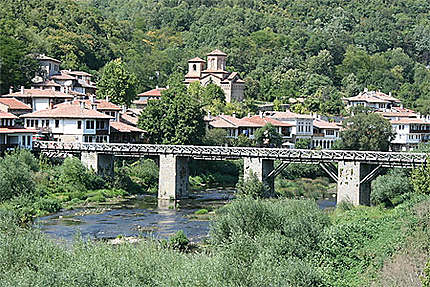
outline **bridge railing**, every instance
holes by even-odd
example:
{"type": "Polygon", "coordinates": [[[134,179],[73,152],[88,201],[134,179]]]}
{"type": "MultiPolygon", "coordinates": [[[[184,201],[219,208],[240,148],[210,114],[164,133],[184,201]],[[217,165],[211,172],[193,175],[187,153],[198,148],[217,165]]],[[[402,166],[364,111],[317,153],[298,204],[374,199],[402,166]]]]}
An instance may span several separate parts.
{"type": "Polygon", "coordinates": [[[34,141],[34,149],[39,151],[46,152],[78,153],[85,152],[95,152],[107,154],[122,155],[148,155],[171,154],[182,156],[200,158],[223,158],[234,159],[247,157],[280,160],[299,162],[322,162],[345,161],[351,161],[388,166],[416,166],[425,163],[427,159],[427,154],[423,153],[395,152],[358,151],[344,150],[315,150],[268,148],[240,147],[204,146],[182,145],[163,145],[141,144],[101,143],[68,143],[48,141],[34,141]]]}

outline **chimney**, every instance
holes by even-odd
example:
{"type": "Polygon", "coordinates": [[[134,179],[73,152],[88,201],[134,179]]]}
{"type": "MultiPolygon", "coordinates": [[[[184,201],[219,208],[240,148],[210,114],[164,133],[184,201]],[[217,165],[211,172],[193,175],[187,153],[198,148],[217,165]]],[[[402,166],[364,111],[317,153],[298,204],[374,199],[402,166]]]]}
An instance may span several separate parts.
{"type": "Polygon", "coordinates": [[[97,110],[97,104],[93,103],[91,105],[92,110],[97,110]]]}
{"type": "Polygon", "coordinates": [[[233,113],[232,115],[235,119],[236,117],[236,113],[233,113]]]}
{"type": "Polygon", "coordinates": [[[109,96],[107,94],[105,99],[108,103],[109,101],[109,96]]]}
{"type": "Polygon", "coordinates": [[[54,91],[55,91],[55,87],[50,88],[54,91]]]}
{"type": "Polygon", "coordinates": [[[94,95],[90,95],[90,100],[93,105],[95,103],[95,99],[94,95]]]}
{"type": "Polygon", "coordinates": [[[85,109],[85,102],[84,101],[80,101],[80,107],[81,109],[85,109]]]}
{"type": "Polygon", "coordinates": [[[125,113],[127,109],[127,108],[124,104],[122,107],[122,113],[125,113]]]}
{"type": "Polygon", "coordinates": [[[13,92],[13,88],[11,85],[9,89],[9,94],[12,94],[13,92]]]}
{"type": "Polygon", "coordinates": [[[248,112],[247,117],[251,117],[251,113],[249,113],[248,112]]]}
{"type": "Polygon", "coordinates": [[[262,118],[263,118],[263,112],[261,111],[259,111],[259,117],[262,118]]]}
{"type": "Polygon", "coordinates": [[[392,95],[391,90],[389,93],[390,98],[392,95]]]}
{"type": "Polygon", "coordinates": [[[24,95],[24,86],[21,86],[21,91],[20,89],[22,95],[23,93],[24,95]]]}

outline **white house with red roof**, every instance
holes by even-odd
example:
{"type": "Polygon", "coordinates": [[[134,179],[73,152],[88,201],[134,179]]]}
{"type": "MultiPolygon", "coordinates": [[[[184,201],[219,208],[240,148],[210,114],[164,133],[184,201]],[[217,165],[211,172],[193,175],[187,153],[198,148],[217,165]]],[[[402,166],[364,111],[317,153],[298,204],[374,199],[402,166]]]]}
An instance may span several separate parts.
{"type": "Polygon", "coordinates": [[[6,98],[0,97],[0,111],[8,112],[13,114],[17,116],[31,112],[32,112],[32,108],[28,105],[27,105],[20,101],[14,98],[6,98]]]}
{"type": "Polygon", "coordinates": [[[137,95],[138,99],[133,101],[133,103],[136,107],[141,109],[145,108],[148,102],[148,100],[157,100],[161,99],[162,93],[162,91],[166,90],[168,88],[161,88],[157,87],[157,88],[141,93],[137,95]]]}
{"type": "Polygon", "coordinates": [[[360,106],[368,107],[375,110],[382,110],[389,109],[393,107],[397,107],[401,105],[401,101],[399,99],[395,98],[389,93],[388,95],[379,91],[369,91],[366,89],[358,95],[350,98],[345,98],[344,101],[346,104],[347,108],[355,107],[360,106]]]}
{"type": "Polygon", "coordinates": [[[64,102],[68,100],[73,100],[75,96],[61,92],[51,89],[44,90],[42,89],[25,89],[22,86],[20,92],[14,92],[10,91],[10,93],[1,97],[6,98],[14,98],[18,100],[31,107],[33,111],[37,111],[47,109],[57,104],[64,102]]]}
{"type": "Polygon", "coordinates": [[[430,117],[426,117],[408,118],[404,117],[400,117],[395,119],[391,119],[390,122],[396,135],[394,139],[391,143],[391,149],[398,151],[405,150],[409,150],[415,148],[418,144],[428,142],[430,141],[430,117]]]}
{"type": "Polygon", "coordinates": [[[313,116],[311,115],[299,114],[288,111],[281,112],[277,111],[270,111],[263,114],[270,118],[275,119],[281,122],[291,124],[292,128],[291,127],[292,139],[292,143],[295,143],[297,139],[304,138],[312,139],[313,134],[313,116]]]}
{"type": "Polygon", "coordinates": [[[86,108],[84,101],[79,104],[70,102],[59,105],[54,108],[41,110],[20,116],[24,119],[25,127],[35,129],[52,139],[57,141],[68,142],[109,142],[110,126],[110,121],[114,118],[97,110],[95,106],[91,109],[86,108]]]}
{"type": "Polygon", "coordinates": [[[226,97],[226,102],[238,101],[239,102],[244,99],[244,91],[245,81],[242,80],[237,72],[231,72],[226,71],[226,62],[227,54],[217,49],[207,54],[207,62],[202,59],[197,57],[189,60],[188,63],[188,72],[185,76],[185,83],[188,87],[190,83],[198,81],[204,86],[210,83],[220,86],[224,92],[226,97]]]}
{"type": "Polygon", "coordinates": [[[338,123],[330,122],[317,118],[313,120],[313,126],[312,147],[316,148],[327,149],[332,148],[334,142],[340,139],[340,135],[341,125],[338,123]]]}
{"type": "Polygon", "coordinates": [[[11,113],[0,110],[0,152],[10,149],[18,148],[31,148],[32,144],[32,138],[33,134],[37,132],[35,129],[25,128],[18,124],[17,121],[19,118],[15,115],[11,113]]]}

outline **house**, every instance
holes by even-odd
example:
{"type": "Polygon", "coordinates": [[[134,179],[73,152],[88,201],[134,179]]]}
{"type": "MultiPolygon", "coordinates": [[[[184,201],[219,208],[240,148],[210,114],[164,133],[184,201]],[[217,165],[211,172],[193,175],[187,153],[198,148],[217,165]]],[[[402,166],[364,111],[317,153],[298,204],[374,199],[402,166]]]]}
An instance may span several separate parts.
{"type": "Polygon", "coordinates": [[[0,154],[6,150],[17,148],[32,148],[32,137],[37,131],[34,129],[29,128],[25,128],[18,123],[18,116],[11,113],[0,110],[0,154]]]}
{"type": "Polygon", "coordinates": [[[430,118],[407,118],[401,117],[399,118],[390,120],[390,122],[396,135],[394,139],[391,143],[391,149],[395,151],[404,151],[409,150],[415,148],[418,144],[428,142],[430,141],[430,118]]]}
{"type": "Polygon", "coordinates": [[[110,142],[113,143],[133,143],[131,144],[143,143],[143,135],[144,131],[143,130],[131,125],[129,125],[123,122],[117,121],[112,121],[110,124],[111,129],[110,130],[110,142]]]}
{"type": "Polygon", "coordinates": [[[7,112],[19,117],[20,115],[32,112],[32,108],[28,105],[27,105],[20,101],[14,98],[6,98],[0,97],[0,111],[7,112]]]}
{"type": "Polygon", "coordinates": [[[334,142],[340,139],[340,133],[341,127],[338,123],[328,122],[318,118],[313,120],[313,126],[312,147],[315,148],[328,149],[332,148],[334,142]]]}
{"type": "Polygon", "coordinates": [[[161,99],[162,90],[163,91],[167,89],[167,88],[158,88],[154,89],[141,93],[137,95],[138,99],[132,102],[138,109],[142,109],[146,107],[148,100],[153,100],[153,99],[157,100],[161,99]]]}
{"type": "Polygon", "coordinates": [[[284,141],[289,140],[291,140],[292,136],[292,132],[293,126],[292,124],[286,122],[282,122],[275,119],[264,116],[261,112],[259,115],[250,116],[242,118],[242,120],[260,125],[260,127],[263,127],[269,123],[275,127],[277,131],[282,137],[284,141]]]}
{"type": "Polygon", "coordinates": [[[393,107],[397,107],[401,105],[401,101],[393,97],[390,92],[388,95],[379,91],[369,91],[366,89],[358,95],[353,97],[343,99],[348,109],[357,106],[362,106],[370,108],[374,110],[382,110],[389,109],[393,107]]]}
{"type": "Polygon", "coordinates": [[[309,115],[300,114],[294,113],[290,111],[281,112],[275,111],[265,112],[264,115],[270,118],[278,120],[278,121],[290,124],[292,126],[291,131],[292,136],[291,137],[291,143],[295,143],[297,139],[306,138],[311,139],[313,135],[313,116],[309,115]]]}
{"type": "Polygon", "coordinates": [[[74,105],[79,105],[83,104],[86,109],[91,109],[96,110],[112,117],[112,121],[119,121],[120,115],[121,110],[122,112],[122,108],[108,101],[100,99],[96,99],[93,95],[91,95],[89,100],[74,100],[70,102],[66,102],[59,104],[58,104],[53,107],[59,107],[66,106],[66,107],[71,104],[74,105]]]}
{"type": "Polygon", "coordinates": [[[60,70],[60,67],[61,61],[51,57],[49,57],[44,54],[36,54],[38,53],[30,55],[30,56],[39,61],[40,68],[41,72],[41,74],[36,76],[32,81],[35,83],[43,82],[53,75],[58,74],[60,70]]]}
{"type": "Polygon", "coordinates": [[[95,95],[97,89],[96,84],[92,82],[92,75],[86,72],[81,71],[61,70],[61,75],[73,77],[75,79],[73,80],[72,81],[71,90],[85,95],[95,95]]]}
{"type": "Polygon", "coordinates": [[[74,96],[69,94],[50,89],[45,90],[39,89],[25,89],[22,86],[20,92],[14,92],[10,91],[10,93],[1,97],[8,98],[14,98],[18,100],[31,107],[33,112],[42,110],[47,109],[55,105],[66,101],[67,100],[73,100],[74,96]]]}
{"type": "Polygon", "coordinates": [[[202,59],[197,57],[189,60],[188,63],[188,72],[185,76],[185,83],[187,86],[193,82],[199,81],[204,86],[210,83],[216,84],[225,92],[226,102],[238,101],[239,102],[244,99],[244,91],[245,81],[242,80],[237,72],[231,72],[226,71],[226,62],[227,54],[217,49],[207,54],[207,62],[202,59]]]}
{"type": "Polygon", "coordinates": [[[76,104],[69,102],[70,103],[58,105],[54,108],[35,111],[21,116],[24,119],[25,127],[35,129],[44,134],[53,140],[57,141],[68,142],[109,142],[110,126],[110,121],[114,118],[111,116],[96,110],[96,105],[93,106],[94,109],[89,109],[85,107],[85,103],[76,104]]]}

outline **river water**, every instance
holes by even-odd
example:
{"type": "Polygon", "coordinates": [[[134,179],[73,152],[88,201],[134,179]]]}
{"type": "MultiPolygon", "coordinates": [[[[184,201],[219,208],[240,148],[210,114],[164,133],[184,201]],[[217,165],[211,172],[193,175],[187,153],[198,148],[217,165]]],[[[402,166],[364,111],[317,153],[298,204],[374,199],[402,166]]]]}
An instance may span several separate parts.
{"type": "MultiPolygon", "coordinates": [[[[199,242],[208,237],[210,221],[210,215],[194,215],[196,211],[204,208],[210,211],[226,203],[234,198],[234,190],[214,190],[191,192],[189,199],[179,201],[178,203],[158,202],[154,196],[143,196],[112,204],[108,203],[94,208],[86,208],[70,210],[65,210],[55,214],[38,218],[34,225],[54,239],[70,242],[77,236],[87,239],[108,239],[115,238],[119,235],[126,237],[144,236],[159,239],[166,239],[181,229],[192,242],[199,242]]],[[[320,208],[333,207],[336,202],[329,200],[318,200],[320,208]]]]}

